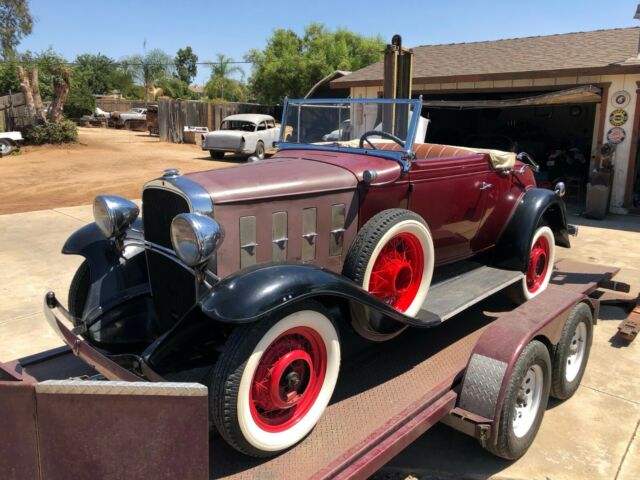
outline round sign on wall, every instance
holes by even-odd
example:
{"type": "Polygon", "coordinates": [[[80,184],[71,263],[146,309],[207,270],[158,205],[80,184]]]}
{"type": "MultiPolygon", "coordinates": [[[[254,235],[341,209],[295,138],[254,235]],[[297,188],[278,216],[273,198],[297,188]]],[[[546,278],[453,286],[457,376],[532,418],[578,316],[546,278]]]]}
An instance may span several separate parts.
{"type": "Polygon", "coordinates": [[[622,109],[617,109],[612,111],[609,117],[610,124],[614,126],[621,126],[626,123],[628,119],[628,115],[626,111],[622,109]]]}
{"type": "Polygon", "coordinates": [[[611,103],[617,108],[625,108],[629,103],[631,98],[630,93],[624,90],[621,90],[614,93],[611,98],[611,103]]]}
{"type": "Polygon", "coordinates": [[[612,127],[607,133],[607,141],[613,144],[618,144],[622,142],[626,138],[626,133],[624,129],[620,127],[612,127]]]}

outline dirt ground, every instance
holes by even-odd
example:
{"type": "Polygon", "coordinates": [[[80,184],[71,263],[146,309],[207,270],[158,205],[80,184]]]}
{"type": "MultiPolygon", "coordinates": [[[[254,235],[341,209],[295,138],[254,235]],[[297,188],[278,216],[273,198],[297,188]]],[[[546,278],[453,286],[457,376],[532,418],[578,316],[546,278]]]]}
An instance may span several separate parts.
{"type": "Polygon", "coordinates": [[[158,176],[167,168],[174,167],[185,173],[227,166],[238,159],[227,161],[214,161],[196,145],[160,142],[156,136],[152,137],[143,132],[79,127],[79,143],[68,145],[22,147],[21,154],[0,159],[3,181],[0,190],[0,214],[15,213],[87,204],[98,194],[108,193],[134,199],[139,198],[144,183],[158,176]]]}

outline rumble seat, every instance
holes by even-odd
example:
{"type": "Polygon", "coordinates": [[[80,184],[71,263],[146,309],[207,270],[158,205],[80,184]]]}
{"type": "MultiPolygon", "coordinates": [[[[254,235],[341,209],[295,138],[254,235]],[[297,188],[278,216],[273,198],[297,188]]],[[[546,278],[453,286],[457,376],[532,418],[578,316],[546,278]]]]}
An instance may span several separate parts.
{"type": "MultiPolygon", "coordinates": [[[[415,143],[414,148],[417,159],[439,158],[469,155],[483,153],[488,155],[493,167],[499,169],[505,169],[512,168],[515,164],[516,154],[511,152],[506,152],[498,150],[454,146],[426,143],[415,143]]],[[[382,142],[374,144],[377,149],[398,151],[402,148],[397,144],[393,142],[382,142]]]]}

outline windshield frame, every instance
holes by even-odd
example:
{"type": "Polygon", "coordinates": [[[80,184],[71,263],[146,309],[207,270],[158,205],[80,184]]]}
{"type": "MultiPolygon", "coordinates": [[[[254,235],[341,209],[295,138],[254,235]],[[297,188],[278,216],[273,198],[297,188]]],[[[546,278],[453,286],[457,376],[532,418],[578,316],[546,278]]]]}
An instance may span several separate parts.
{"type": "Polygon", "coordinates": [[[279,139],[275,144],[279,150],[291,150],[296,149],[330,151],[368,155],[387,158],[399,162],[405,172],[409,170],[412,160],[415,156],[413,149],[422,107],[422,97],[415,99],[356,98],[324,99],[290,99],[285,97],[282,115],[280,135],[279,139]],[[289,104],[296,105],[302,105],[353,104],[359,103],[397,104],[410,106],[412,113],[408,128],[403,151],[391,151],[346,147],[334,145],[318,145],[306,143],[285,142],[284,138],[289,104]]]}

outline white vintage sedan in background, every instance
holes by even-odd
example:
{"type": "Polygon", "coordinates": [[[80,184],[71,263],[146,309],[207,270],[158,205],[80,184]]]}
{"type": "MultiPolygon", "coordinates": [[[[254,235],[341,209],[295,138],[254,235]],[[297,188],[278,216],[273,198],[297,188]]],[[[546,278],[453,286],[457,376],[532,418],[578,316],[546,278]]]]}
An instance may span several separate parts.
{"type": "Polygon", "coordinates": [[[272,147],[273,142],[278,140],[280,128],[276,126],[275,120],[272,116],[261,114],[235,114],[223,119],[220,130],[213,131],[202,135],[202,149],[209,151],[211,157],[220,159],[224,157],[225,152],[231,152],[241,155],[254,155],[260,159],[265,158],[265,150],[272,147]]]}

